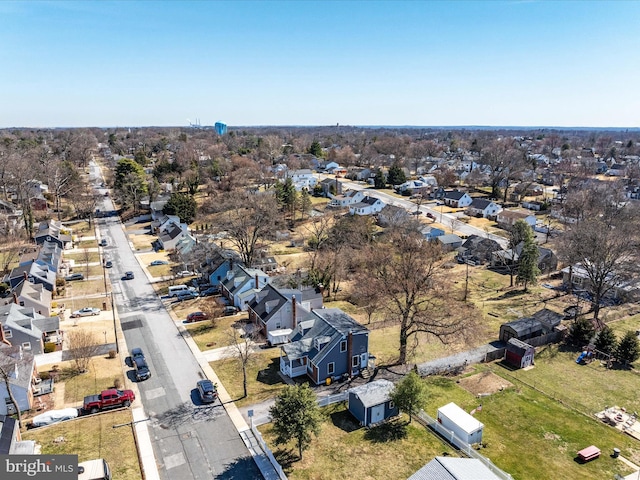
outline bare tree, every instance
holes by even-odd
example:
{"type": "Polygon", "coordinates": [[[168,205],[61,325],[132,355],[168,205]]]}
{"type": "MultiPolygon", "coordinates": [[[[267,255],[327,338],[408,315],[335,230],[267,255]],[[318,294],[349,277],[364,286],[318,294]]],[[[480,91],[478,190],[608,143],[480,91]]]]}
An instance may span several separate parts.
{"type": "Polygon", "coordinates": [[[237,363],[242,372],[243,378],[243,398],[248,397],[247,384],[247,369],[253,358],[255,342],[253,334],[250,332],[246,332],[242,334],[232,325],[228,334],[229,341],[231,350],[233,351],[233,357],[237,363]]]}
{"type": "Polygon", "coordinates": [[[74,363],[77,372],[82,373],[86,372],[91,362],[92,357],[98,354],[100,350],[100,345],[94,334],[85,330],[77,330],[69,333],[67,337],[69,346],[69,354],[74,363]]]}
{"type": "Polygon", "coordinates": [[[20,347],[9,347],[0,352],[0,377],[4,383],[6,388],[9,400],[14,407],[18,418],[18,422],[19,426],[22,426],[22,420],[20,407],[14,395],[11,385],[11,378],[15,376],[15,372],[20,366],[28,361],[29,356],[21,351],[20,347]]]}

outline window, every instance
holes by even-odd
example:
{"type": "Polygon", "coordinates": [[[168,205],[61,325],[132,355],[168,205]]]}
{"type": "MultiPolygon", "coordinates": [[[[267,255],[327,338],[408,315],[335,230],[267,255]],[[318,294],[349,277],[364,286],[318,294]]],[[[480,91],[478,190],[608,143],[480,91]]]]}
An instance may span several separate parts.
{"type": "Polygon", "coordinates": [[[340,346],[340,351],[341,353],[346,352],[347,348],[347,341],[341,341],[340,346]]]}
{"type": "Polygon", "coordinates": [[[360,356],[356,355],[352,357],[352,367],[357,367],[359,364],[359,357],[360,356]]]}
{"type": "Polygon", "coordinates": [[[275,329],[279,329],[281,328],[281,324],[280,322],[276,322],[275,327],[275,329]]]}
{"type": "Polygon", "coordinates": [[[8,339],[8,338],[12,338],[12,333],[11,329],[7,328],[5,328],[3,329],[4,337],[8,339]]]}
{"type": "Polygon", "coordinates": [[[329,375],[333,374],[335,370],[335,364],[336,363],[332,362],[327,365],[327,370],[329,375]]]}
{"type": "Polygon", "coordinates": [[[389,401],[389,409],[394,409],[395,407],[395,405],[393,401],[389,401]]]}
{"type": "Polygon", "coordinates": [[[31,349],[31,343],[29,342],[26,342],[22,343],[22,348],[25,350],[30,351],[31,349]]]}

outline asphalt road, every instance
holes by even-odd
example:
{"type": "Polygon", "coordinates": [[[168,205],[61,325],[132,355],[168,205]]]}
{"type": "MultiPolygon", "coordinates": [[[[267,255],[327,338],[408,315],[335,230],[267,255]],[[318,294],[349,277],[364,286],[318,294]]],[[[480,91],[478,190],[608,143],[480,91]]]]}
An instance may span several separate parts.
{"type": "MultiPolygon", "coordinates": [[[[100,235],[108,240],[108,246],[103,249],[113,263],[113,268],[107,270],[110,277],[114,299],[128,348],[139,347],[145,352],[152,374],[151,378],[138,384],[142,403],[149,418],[150,435],[161,479],[262,479],[261,474],[225,410],[220,404],[200,405],[195,388],[196,382],[204,376],[198,364],[148,280],[135,257],[117,215],[97,219],[100,235]],[[135,280],[120,280],[126,271],[134,272],[135,280]]],[[[110,197],[103,197],[103,204],[96,207],[107,212],[113,209],[110,197]]],[[[98,167],[92,164],[91,171],[97,185],[102,181],[98,167]]],[[[134,381],[133,369],[126,373],[134,381]]],[[[98,189],[102,194],[106,190],[98,189]]]]}

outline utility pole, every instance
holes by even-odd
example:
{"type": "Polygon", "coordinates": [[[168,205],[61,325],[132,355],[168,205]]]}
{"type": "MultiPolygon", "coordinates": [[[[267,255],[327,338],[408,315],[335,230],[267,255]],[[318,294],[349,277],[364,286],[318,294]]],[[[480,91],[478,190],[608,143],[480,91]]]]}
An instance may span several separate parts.
{"type": "Polygon", "coordinates": [[[464,301],[467,301],[468,290],[469,270],[469,265],[468,260],[465,261],[466,267],[466,271],[465,286],[464,297],[464,301]]]}

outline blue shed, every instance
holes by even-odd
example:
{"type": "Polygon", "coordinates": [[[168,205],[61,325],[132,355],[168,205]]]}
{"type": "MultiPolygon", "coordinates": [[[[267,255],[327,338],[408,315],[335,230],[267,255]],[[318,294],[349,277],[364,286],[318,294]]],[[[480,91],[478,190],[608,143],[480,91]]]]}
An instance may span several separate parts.
{"type": "Polygon", "coordinates": [[[399,414],[399,410],[390,399],[390,394],[394,388],[394,384],[389,380],[378,380],[353,388],[348,391],[348,409],[353,416],[358,420],[361,425],[368,427],[373,426],[389,418],[399,414]]]}

